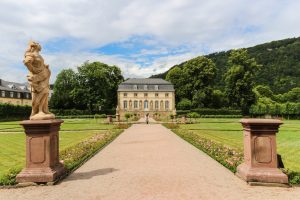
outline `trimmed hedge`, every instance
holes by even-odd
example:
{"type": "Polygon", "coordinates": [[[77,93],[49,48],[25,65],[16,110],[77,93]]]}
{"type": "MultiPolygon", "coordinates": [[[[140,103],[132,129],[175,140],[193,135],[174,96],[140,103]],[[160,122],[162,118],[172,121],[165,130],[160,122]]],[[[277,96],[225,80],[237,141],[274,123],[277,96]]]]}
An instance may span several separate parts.
{"type": "Polygon", "coordinates": [[[88,110],[69,109],[50,109],[51,112],[58,116],[74,116],[79,115],[83,116],[99,114],[103,114],[112,115],[116,113],[115,109],[111,109],[101,110],[100,113],[94,113],[88,110]]]}
{"type": "Polygon", "coordinates": [[[5,103],[5,104],[0,103],[0,116],[1,120],[14,119],[18,120],[19,119],[28,119],[31,113],[31,107],[29,106],[25,106],[9,104],[5,103]]]}
{"type": "Polygon", "coordinates": [[[233,115],[238,116],[242,116],[242,111],[240,110],[231,109],[227,108],[216,109],[210,108],[196,108],[198,109],[184,110],[177,110],[177,115],[181,116],[182,115],[187,115],[189,113],[196,113],[200,115],[200,117],[205,116],[209,116],[213,115],[218,116],[222,115],[226,116],[233,115]]]}
{"type": "Polygon", "coordinates": [[[97,114],[93,115],[76,115],[62,116],[56,115],[56,118],[59,119],[94,119],[105,118],[108,116],[105,114],[97,114]]]}
{"type": "Polygon", "coordinates": [[[259,104],[252,105],[250,109],[250,114],[253,116],[260,116],[267,115],[280,116],[290,118],[300,118],[300,103],[285,103],[279,104],[281,103],[275,103],[269,104],[257,103],[259,104]]]}

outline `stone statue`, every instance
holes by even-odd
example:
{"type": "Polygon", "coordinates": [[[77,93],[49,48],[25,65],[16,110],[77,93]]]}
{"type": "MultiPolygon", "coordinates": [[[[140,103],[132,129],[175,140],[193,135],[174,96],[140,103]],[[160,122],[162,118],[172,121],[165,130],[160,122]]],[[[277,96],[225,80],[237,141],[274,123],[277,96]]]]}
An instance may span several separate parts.
{"type": "Polygon", "coordinates": [[[32,110],[30,120],[41,120],[54,119],[55,115],[49,112],[48,107],[49,83],[51,73],[49,69],[49,66],[44,63],[44,58],[38,53],[41,51],[41,47],[38,42],[30,41],[27,49],[25,53],[24,64],[28,68],[29,72],[27,76],[28,81],[31,86],[32,102],[32,110]]]}

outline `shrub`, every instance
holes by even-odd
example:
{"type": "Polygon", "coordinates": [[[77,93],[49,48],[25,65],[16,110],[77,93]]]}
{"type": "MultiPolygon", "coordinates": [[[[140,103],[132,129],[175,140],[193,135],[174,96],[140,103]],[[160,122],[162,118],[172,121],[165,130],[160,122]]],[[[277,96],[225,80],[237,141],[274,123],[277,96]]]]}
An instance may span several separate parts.
{"type": "Polygon", "coordinates": [[[199,114],[195,112],[190,112],[192,113],[188,113],[187,116],[187,117],[192,118],[200,118],[200,115],[199,114]]]}
{"type": "Polygon", "coordinates": [[[189,99],[184,98],[179,102],[177,104],[177,109],[182,110],[187,110],[191,109],[192,103],[189,99]]]}

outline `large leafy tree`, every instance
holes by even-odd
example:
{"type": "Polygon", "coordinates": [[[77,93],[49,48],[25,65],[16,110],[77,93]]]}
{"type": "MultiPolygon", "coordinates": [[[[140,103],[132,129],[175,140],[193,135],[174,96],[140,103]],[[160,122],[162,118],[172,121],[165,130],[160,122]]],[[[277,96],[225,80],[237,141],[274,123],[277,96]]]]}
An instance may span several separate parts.
{"type": "Polygon", "coordinates": [[[190,60],[184,64],[183,69],[188,81],[187,84],[188,87],[190,92],[189,93],[190,97],[192,98],[194,107],[205,107],[209,106],[212,97],[213,87],[212,88],[214,81],[216,71],[216,67],[212,60],[202,56],[200,56],[190,60]]]}
{"type": "Polygon", "coordinates": [[[239,49],[237,50],[233,50],[230,54],[227,65],[228,65],[228,71],[224,74],[225,86],[225,92],[231,106],[241,108],[244,114],[248,114],[250,106],[255,102],[255,95],[253,91],[253,87],[255,86],[255,76],[256,72],[260,69],[260,65],[257,64],[254,58],[250,58],[246,49],[239,49]]]}
{"type": "Polygon", "coordinates": [[[65,69],[60,72],[57,76],[56,81],[55,81],[53,90],[54,92],[50,100],[50,107],[58,109],[63,109],[74,108],[75,106],[72,95],[71,96],[72,91],[75,87],[77,84],[76,73],[71,69],[65,69]]]}
{"type": "Polygon", "coordinates": [[[117,101],[117,90],[118,86],[124,79],[121,73],[121,70],[116,66],[110,66],[106,64],[99,62],[92,62],[94,63],[85,62],[82,66],[78,67],[78,71],[76,74],[72,69],[67,70],[63,70],[57,77],[57,79],[54,85],[54,93],[52,99],[51,97],[52,107],[55,108],[71,109],[73,108],[87,110],[94,113],[100,110],[112,109],[116,105],[117,101]]]}
{"type": "Polygon", "coordinates": [[[216,70],[215,64],[209,59],[203,56],[199,56],[186,62],[181,68],[177,66],[170,70],[166,77],[166,79],[173,83],[176,90],[176,95],[181,99],[185,98],[193,101],[193,107],[199,107],[208,106],[211,98],[213,81],[215,76],[216,70]]]}
{"type": "Polygon", "coordinates": [[[117,100],[117,90],[118,86],[124,79],[119,68],[115,66],[110,66],[106,64],[99,62],[95,62],[91,63],[85,62],[82,66],[78,67],[78,77],[77,75],[78,86],[74,89],[72,94],[77,105],[82,109],[87,109],[93,112],[97,111],[100,109],[109,109],[113,108],[116,104],[117,100]]]}

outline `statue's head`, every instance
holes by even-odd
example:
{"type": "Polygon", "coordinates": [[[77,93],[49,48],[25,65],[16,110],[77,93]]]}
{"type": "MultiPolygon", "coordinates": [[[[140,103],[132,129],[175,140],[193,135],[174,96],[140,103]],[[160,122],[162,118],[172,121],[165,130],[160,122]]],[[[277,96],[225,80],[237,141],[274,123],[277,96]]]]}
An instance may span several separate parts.
{"type": "Polygon", "coordinates": [[[37,52],[41,51],[41,47],[39,43],[32,41],[30,41],[28,45],[27,53],[28,52],[30,52],[39,51],[37,52]]]}

